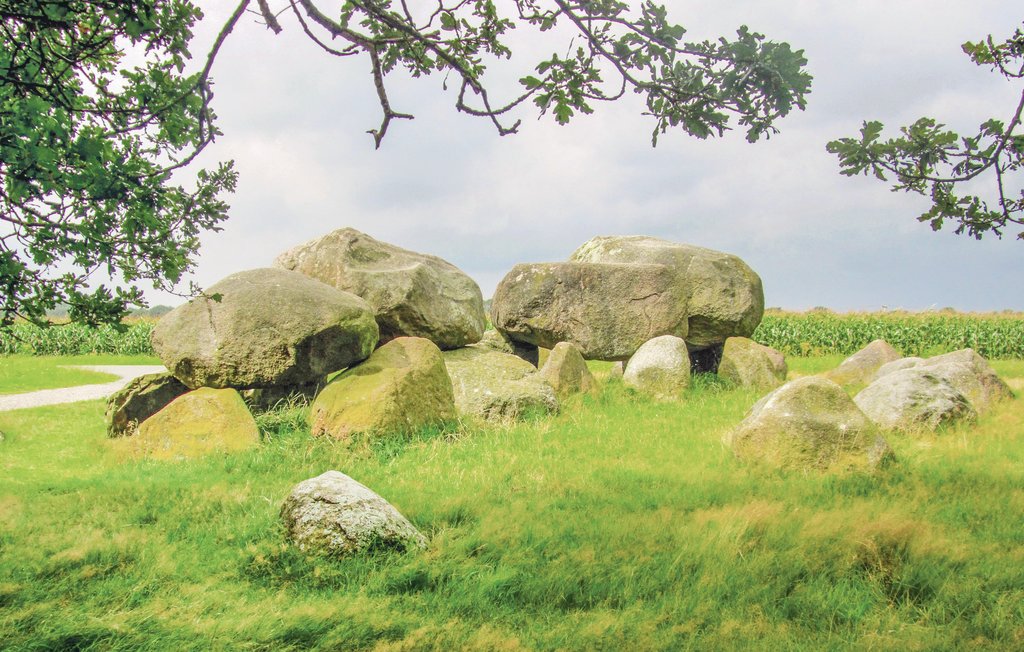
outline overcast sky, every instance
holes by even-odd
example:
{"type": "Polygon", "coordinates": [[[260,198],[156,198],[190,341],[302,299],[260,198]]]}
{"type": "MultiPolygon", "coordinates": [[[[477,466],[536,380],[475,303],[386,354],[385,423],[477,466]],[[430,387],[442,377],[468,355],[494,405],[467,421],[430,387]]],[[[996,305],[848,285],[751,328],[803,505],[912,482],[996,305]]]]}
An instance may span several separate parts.
{"type": "MultiPolygon", "coordinates": [[[[767,305],[795,309],[825,306],[839,310],[958,308],[962,310],[1024,309],[1024,242],[1011,235],[979,241],[931,229],[914,218],[928,207],[924,198],[891,192],[880,181],[839,176],[836,158],[824,151],[827,140],[856,133],[864,119],[881,119],[891,131],[926,114],[964,131],[993,116],[1008,119],[1021,89],[970,63],[959,44],[994,33],[1001,41],[1024,19],[1017,2],[906,0],[893,1],[755,0],[725,2],[669,0],[670,18],[688,28],[688,41],[730,35],[742,24],[805,51],[814,80],[806,112],[795,112],[779,123],[782,133],[758,144],[747,144],[741,131],[703,142],[670,131],[651,149],[651,121],[640,116],[641,104],[630,97],[562,127],[527,112],[519,135],[499,137],[487,121],[455,112],[453,91],[443,92],[441,77],[390,82],[394,109],[415,114],[415,121],[394,121],[380,151],[365,132],[379,124],[379,108],[366,59],[329,57],[305,39],[290,13],[282,16],[285,33],[275,36],[249,17],[233,32],[214,67],[215,107],[223,133],[204,160],[235,159],[241,178],[224,231],[205,237],[195,279],[206,286],[235,271],[266,266],[283,250],[341,227],[351,226],[384,241],[444,258],[473,276],[486,297],[515,263],[565,260],[577,246],[596,235],[643,234],[737,253],[763,277],[767,305]]],[[[202,0],[207,17],[192,50],[202,56],[235,2],[202,0]]],[[[564,52],[566,43],[529,41],[523,49],[564,52]]],[[[528,74],[534,60],[514,56],[512,78],[528,74]]],[[[153,293],[154,303],[179,302],[153,293]]]]}

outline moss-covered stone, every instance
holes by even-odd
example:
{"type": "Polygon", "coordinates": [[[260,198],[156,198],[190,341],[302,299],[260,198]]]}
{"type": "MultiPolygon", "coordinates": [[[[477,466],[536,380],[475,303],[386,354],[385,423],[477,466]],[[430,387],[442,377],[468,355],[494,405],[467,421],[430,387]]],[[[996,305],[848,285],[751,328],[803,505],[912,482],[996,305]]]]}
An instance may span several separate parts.
{"type": "Polygon", "coordinates": [[[689,387],[691,378],[691,365],[685,341],[675,336],[665,335],[651,339],[642,345],[626,364],[623,376],[623,381],[625,385],[658,400],[667,401],[679,400],[685,390],[689,387]]]}
{"type": "Polygon", "coordinates": [[[571,343],[563,342],[556,345],[549,353],[544,364],[539,373],[541,378],[553,387],[559,400],[563,400],[575,394],[588,393],[596,391],[596,382],[578,348],[571,343]]]}
{"type": "Polygon", "coordinates": [[[868,470],[876,468],[892,455],[891,450],[877,428],[838,384],[819,376],[809,376],[792,381],[778,388],[760,400],[736,429],[722,439],[739,459],[781,468],[824,470],[868,470]]]}
{"type": "Polygon", "coordinates": [[[458,413],[490,421],[502,422],[515,420],[532,413],[557,412],[558,402],[553,388],[541,378],[534,366],[514,355],[475,346],[444,352],[444,360],[452,381],[458,413]]]}
{"type": "MultiPolygon", "coordinates": [[[[760,322],[765,310],[761,278],[741,259],[733,255],[701,247],[644,236],[598,236],[583,244],[568,259],[575,262],[642,264],[662,264],[672,269],[675,279],[673,284],[683,292],[681,299],[687,307],[688,329],[685,338],[692,352],[720,345],[730,336],[750,337],[760,322]]],[[[655,335],[680,333],[666,331],[655,335]]]]}
{"type": "Polygon", "coordinates": [[[411,251],[380,241],[351,228],[343,228],[289,250],[275,260],[275,266],[300,272],[337,288],[360,296],[372,306],[380,329],[380,340],[385,343],[397,337],[409,336],[429,339],[442,349],[461,347],[479,341],[485,329],[485,316],[481,291],[475,281],[456,267],[440,258],[411,251]]]}
{"type": "Polygon", "coordinates": [[[720,377],[740,387],[763,389],[773,389],[784,382],[788,371],[783,355],[776,350],[743,337],[731,337],[726,340],[717,372],[720,377]]]}
{"type": "Polygon", "coordinates": [[[847,358],[837,367],[825,373],[824,377],[842,386],[860,385],[870,383],[877,372],[883,365],[901,359],[900,354],[890,345],[882,339],[876,339],[857,352],[847,358]]]}
{"type": "Polygon", "coordinates": [[[933,432],[943,426],[976,420],[977,414],[970,401],[947,381],[923,368],[912,367],[892,372],[876,380],[854,397],[854,401],[869,418],[884,430],[898,430],[906,433],[933,432]]]}
{"type": "Polygon", "coordinates": [[[313,435],[345,439],[359,433],[405,432],[425,426],[442,424],[454,420],[456,416],[452,385],[438,347],[428,339],[404,337],[392,340],[378,349],[364,362],[342,373],[323,389],[312,404],[310,421],[313,435]]]}
{"type": "Polygon", "coordinates": [[[370,306],[358,297],[297,273],[278,269],[258,269],[236,273],[206,289],[209,296],[220,295],[220,301],[200,297],[168,313],[155,326],[152,337],[154,350],[169,370],[189,387],[246,388],[304,385],[313,383],[370,355],[378,341],[378,329],[370,306]]]}
{"type": "Polygon", "coordinates": [[[496,287],[490,313],[495,327],[513,341],[551,349],[560,342],[570,342],[577,345],[585,359],[626,360],[645,342],[658,335],[669,334],[684,337],[687,332],[687,316],[684,288],[677,286],[675,271],[663,265],[580,263],[517,264],[496,287]]]}
{"type": "Polygon", "coordinates": [[[140,376],[132,380],[124,387],[110,396],[107,401],[105,415],[108,437],[117,437],[134,434],[139,424],[165,407],[175,399],[189,391],[187,387],[171,374],[166,372],[140,376]]]}
{"type": "Polygon", "coordinates": [[[231,453],[250,449],[259,445],[259,430],[238,391],[231,389],[201,388],[182,395],[155,414],[141,423],[136,436],[122,440],[132,455],[167,460],[189,459],[215,453],[231,453]]]}

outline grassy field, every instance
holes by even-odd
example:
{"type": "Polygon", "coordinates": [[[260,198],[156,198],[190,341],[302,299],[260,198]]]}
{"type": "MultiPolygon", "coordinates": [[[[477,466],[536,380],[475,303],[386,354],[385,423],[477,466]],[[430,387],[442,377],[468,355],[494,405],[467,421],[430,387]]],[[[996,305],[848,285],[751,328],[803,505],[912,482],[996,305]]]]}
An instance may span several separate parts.
{"type": "Polygon", "coordinates": [[[160,364],[159,359],[149,356],[88,355],[68,356],[44,356],[8,355],[0,357],[0,395],[107,382],[117,378],[112,375],[88,370],[67,368],[79,365],[109,365],[160,364]]]}
{"type": "MultiPolygon", "coordinates": [[[[559,416],[502,429],[474,426],[343,446],[310,438],[301,411],[272,414],[262,419],[263,445],[255,452],[186,463],[126,462],[104,436],[101,401],[0,413],[0,645],[4,650],[137,650],[702,649],[1024,649],[1024,412],[1019,398],[1003,405],[970,430],[952,430],[927,438],[890,437],[900,463],[878,476],[829,476],[766,472],[737,463],[719,442],[758,396],[702,380],[681,405],[650,403],[612,382],[599,397],[568,404],[559,416]],[[431,539],[427,551],[339,561],[306,556],[284,543],[277,512],[291,485],[329,469],[347,472],[391,501],[431,539]]],[[[794,375],[811,373],[841,360],[791,359],[794,375]]],[[[1004,361],[995,368],[1020,386],[1024,361],[1004,361]]]]}

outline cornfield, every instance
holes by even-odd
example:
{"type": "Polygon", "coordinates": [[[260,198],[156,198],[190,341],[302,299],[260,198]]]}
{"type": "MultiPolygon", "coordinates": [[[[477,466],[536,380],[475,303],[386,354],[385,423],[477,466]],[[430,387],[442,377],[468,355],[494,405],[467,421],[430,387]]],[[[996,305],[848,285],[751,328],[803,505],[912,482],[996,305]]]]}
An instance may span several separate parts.
{"type": "Polygon", "coordinates": [[[143,355],[152,354],[150,335],[154,321],[138,320],[118,327],[107,325],[93,327],[72,323],[55,324],[47,327],[41,327],[27,323],[18,323],[7,329],[0,329],[0,355],[12,354],[49,355],[113,354],[120,355],[143,355]]]}
{"type": "Polygon", "coordinates": [[[876,339],[883,339],[903,354],[909,356],[927,356],[970,347],[986,358],[997,359],[1024,358],[1024,314],[904,313],[857,313],[841,314],[817,310],[804,313],[768,312],[751,338],[786,354],[802,356],[835,354],[850,355],[876,339]]]}

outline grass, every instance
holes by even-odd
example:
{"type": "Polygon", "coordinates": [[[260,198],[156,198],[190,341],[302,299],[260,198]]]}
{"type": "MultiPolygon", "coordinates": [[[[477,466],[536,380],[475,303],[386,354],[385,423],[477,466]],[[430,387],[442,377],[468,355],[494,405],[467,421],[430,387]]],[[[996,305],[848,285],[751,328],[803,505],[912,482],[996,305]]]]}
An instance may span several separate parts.
{"type": "Polygon", "coordinates": [[[67,368],[76,365],[117,365],[140,364],[160,364],[159,360],[151,356],[97,355],[55,356],[7,355],[0,357],[0,395],[107,382],[115,380],[116,376],[99,372],[67,368]]]}
{"type": "MultiPolygon", "coordinates": [[[[411,437],[359,441],[348,447],[310,438],[301,406],[260,417],[264,443],[254,452],[184,463],[125,462],[104,437],[101,401],[0,413],[0,612],[0,647],[12,650],[91,649],[115,650],[500,649],[1021,649],[1024,645],[1024,418],[1020,398],[1003,405],[973,428],[925,438],[890,437],[900,462],[879,476],[827,476],[757,471],[736,462],[720,444],[721,435],[736,424],[758,396],[701,379],[683,404],[669,405],[643,400],[611,382],[600,396],[570,403],[559,416],[500,429],[467,424],[455,431],[423,431],[411,437]],[[329,469],[344,471],[390,500],[430,538],[427,551],[338,561],[305,555],[284,543],[277,512],[291,485],[329,469]]],[[[794,373],[812,373],[821,361],[793,359],[794,373]]],[[[1024,361],[1008,361],[1005,368],[1024,372],[1024,361]]]]}

